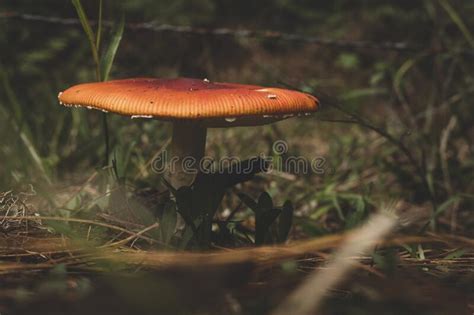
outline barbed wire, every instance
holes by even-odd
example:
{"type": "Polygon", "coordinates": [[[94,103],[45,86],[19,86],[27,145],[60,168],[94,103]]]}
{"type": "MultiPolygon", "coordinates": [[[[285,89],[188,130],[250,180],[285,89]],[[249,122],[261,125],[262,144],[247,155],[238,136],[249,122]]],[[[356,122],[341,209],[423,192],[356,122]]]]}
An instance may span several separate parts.
{"type": "MultiPolygon", "coordinates": [[[[206,36],[204,35],[241,38],[251,38],[304,43],[317,45],[332,46],[339,48],[352,49],[389,50],[403,52],[416,52],[421,51],[426,48],[412,45],[404,42],[379,42],[359,40],[353,40],[331,39],[292,33],[288,33],[276,31],[221,28],[207,28],[188,26],[165,24],[152,21],[153,22],[135,23],[129,23],[126,25],[129,30],[137,31],[141,30],[162,33],[177,33],[206,36]]],[[[75,18],[66,18],[16,13],[18,12],[0,12],[0,18],[5,19],[29,21],[63,25],[68,26],[80,26],[80,21],[75,18]]],[[[104,27],[111,27],[115,24],[111,21],[103,21],[104,27]]],[[[97,24],[97,21],[91,21],[91,24],[97,24]]]]}

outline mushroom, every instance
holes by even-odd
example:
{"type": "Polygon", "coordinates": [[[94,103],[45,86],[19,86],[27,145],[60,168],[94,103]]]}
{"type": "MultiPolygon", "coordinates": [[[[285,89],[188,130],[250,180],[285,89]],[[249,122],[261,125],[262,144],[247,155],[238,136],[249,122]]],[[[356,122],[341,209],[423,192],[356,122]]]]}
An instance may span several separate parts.
{"type": "Polygon", "coordinates": [[[240,84],[212,82],[206,79],[202,80],[185,78],[169,79],[147,78],[137,78],[94,83],[87,83],[74,86],[59,94],[59,100],[62,105],[86,107],[130,116],[134,118],[152,118],[173,122],[173,131],[170,151],[174,162],[173,167],[168,169],[167,179],[175,189],[193,184],[197,172],[189,172],[190,169],[194,170],[204,155],[207,129],[212,128],[263,125],[295,116],[305,115],[316,111],[319,103],[316,98],[308,94],[292,90],[240,84]]]}

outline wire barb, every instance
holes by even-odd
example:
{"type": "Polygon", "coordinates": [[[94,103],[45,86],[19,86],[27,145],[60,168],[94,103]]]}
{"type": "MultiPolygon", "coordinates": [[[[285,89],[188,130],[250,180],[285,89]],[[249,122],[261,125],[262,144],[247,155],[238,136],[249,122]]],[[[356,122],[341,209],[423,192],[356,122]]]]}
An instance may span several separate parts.
{"type": "MultiPolygon", "coordinates": [[[[300,34],[288,33],[270,30],[265,30],[261,31],[257,30],[240,29],[220,28],[207,28],[159,23],[155,21],[150,22],[136,23],[127,23],[127,29],[135,31],[148,31],[162,33],[166,32],[199,35],[204,36],[204,35],[241,38],[251,38],[291,42],[298,42],[302,43],[326,46],[330,46],[347,49],[389,50],[403,52],[414,52],[421,51],[423,47],[414,46],[404,42],[380,42],[356,40],[331,39],[312,36],[308,36],[300,34]]],[[[53,24],[58,24],[68,26],[76,26],[80,25],[80,20],[73,18],[66,18],[16,13],[18,12],[0,12],[0,19],[20,20],[34,22],[39,22],[53,24]]],[[[104,27],[112,27],[114,23],[111,21],[102,21],[104,27]]],[[[91,21],[91,24],[97,24],[97,21],[91,21]]]]}

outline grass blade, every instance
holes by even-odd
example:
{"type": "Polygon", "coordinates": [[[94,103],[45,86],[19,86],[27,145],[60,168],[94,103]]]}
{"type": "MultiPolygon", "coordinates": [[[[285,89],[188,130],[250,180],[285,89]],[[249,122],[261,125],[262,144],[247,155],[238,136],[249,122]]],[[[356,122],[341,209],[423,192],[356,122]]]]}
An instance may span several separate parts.
{"type": "Polygon", "coordinates": [[[125,23],[123,17],[113,33],[113,36],[107,50],[103,56],[101,62],[101,76],[104,82],[109,79],[109,76],[116,54],[119,46],[123,35],[125,23]]]}
{"type": "Polygon", "coordinates": [[[96,40],[96,47],[97,51],[100,51],[100,46],[102,33],[103,11],[103,0],[99,0],[99,9],[98,26],[96,40]]]}
{"type": "Polygon", "coordinates": [[[51,180],[49,176],[45,166],[35,146],[31,140],[31,131],[28,125],[21,123],[24,121],[23,112],[20,105],[19,101],[14,92],[7,77],[7,73],[0,67],[0,81],[6,93],[8,102],[12,105],[9,107],[13,109],[8,114],[2,107],[2,112],[5,111],[5,116],[9,115],[13,117],[10,121],[14,129],[19,136],[21,141],[24,145],[32,160],[41,174],[48,184],[51,184],[51,180]]]}
{"type": "Polygon", "coordinates": [[[467,41],[470,45],[470,46],[474,48],[474,38],[473,36],[459,15],[456,11],[447,0],[439,0],[440,5],[444,9],[451,19],[457,26],[460,30],[467,41]]]}
{"type": "MultiPolygon", "coordinates": [[[[89,21],[81,3],[80,0],[72,0],[72,2],[76,10],[82,26],[87,36],[90,43],[91,48],[93,57],[97,67],[100,65],[100,61],[98,52],[96,44],[96,39],[93,31],[90,25],[89,21]]],[[[100,73],[101,72],[97,71],[98,81],[100,81],[100,73]]]]}

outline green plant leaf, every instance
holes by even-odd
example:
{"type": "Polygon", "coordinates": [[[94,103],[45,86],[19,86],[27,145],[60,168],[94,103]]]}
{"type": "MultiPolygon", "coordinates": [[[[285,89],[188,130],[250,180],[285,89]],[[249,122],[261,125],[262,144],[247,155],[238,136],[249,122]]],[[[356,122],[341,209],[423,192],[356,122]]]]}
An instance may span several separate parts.
{"type": "Polygon", "coordinates": [[[359,57],[357,54],[351,53],[341,53],[337,59],[336,60],[336,64],[342,68],[348,70],[353,70],[358,68],[360,63],[359,57]]]}
{"type": "Polygon", "coordinates": [[[61,234],[68,237],[68,238],[76,240],[79,240],[83,238],[83,235],[82,235],[72,228],[70,224],[68,222],[50,221],[44,220],[44,224],[55,231],[56,233],[61,234]]]}
{"type": "Polygon", "coordinates": [[[331,199],[333,204],[336,209],[338,216],[340,220],[345,221],[345,217],[341,207],[340,205],[336,194],[334,194],[331,199]]]}
{"type": "MultiPolygon", "coordinates": [[[[21,123],[24,121],[23,112],[19,101],[12,88],[6,72],[0,67],[0,79],[8,100],[11,105],[10,115],[13,119],[9,120],[13,128],[19,136],[21,141],[24,145],[32,161],[48,184],[52,184],[47,168],[36,147],[32,141],[31,131],[28,125],[21,123]]],[[[0,107],[1,112],[7,111],[2,107],[0,107]]]]}
{"type": "Polygon", "coordinates": [[[285,242],[287,239],[292,225],[293,217],[293,213],[294,209],[292,204],[290,201],[286,201],[283,206],[278,221],[278,238],[279,242],[285,242]]]}
{"type": "Polygon", "coordinates": [[[117,145],[113,153],[113,158],[112,163],[113,171],[117,181],[120,183],[123,183],[126,177],[126,172],[127,174],[128,167],[130,160],[131,154],[136,144],[136,141],[132,141],[131,143],[117,145]]]}
{"type": "MultiPolygon", "coordinates": [[[[198,228],[195,227],[200,227],[202,223],[202,218],[198,218],[192,222],[191,223],[186,225],[182,236],[178,244],[178,247],[182,249],[189,248],[193,245],[193,241],[197,238],[198,228]]],[[[199,239],[198,242],[199,244],[199,239]]]]}
{"type": "Polygon", "coordinates": [[[315,237],[317,237],[325,235],[329,233],[328,229],[327,231],[323,226],[320,226],[311,221],[309,221],[305,219],[300,222],[298,222],[298,226],[302,229],[302,231],[310,236],[315,237]]]}
{"type": "Polygon", "coordinates": [[[417,60],[416,58],[411,58],[404,62],[400,68],[398,69],[396,73],[393,81],[393,85],[398,94],[402,94],[401,89],[402,82],[403,78],[408,71],[416,64],[417,60]]]}
{"type": "Polygon", "coordinates": [[[83,197],[81,193],[78,193],[73,197],[66,203],[64,208],[68,210],[69,211],[73,211],[78,210],[80,209],[82,205],[83,197]]]}
{"type": "Polygon", "coordinates": [[[471,33],[466,25],[462,19],[456,11],[447,0],[438,0],[441,6],[447,13],[453,22],[455,23],[462,33],[466,40],[470,45],[470,46],[474,48],[474,37],[471,33]]]}
{"type": "Polygon", "coordinates": [[[263,192],[259,197],[258,202],[258,207],[260,211],[263,211],[268,210],[273,208],[273,202],[271,197],[267,192],[263,192]]]}
{"type": "Polygon", "coordinates": [[[366,213],[366,208],[364,200],[362,197],[360,197],[355,199],[356,204],[356,208],[354,212],[349,215],[346,220],[345,229],[350,229],[360,225],[365,217],[366,213]]]}
{"type": "Polygon", "coordinates": [[[99,0],[99,12],[98,25],[96,37],[96,45],[97,51],[100,51],[100,47],[102,34],[103,20],[103,0],[99,0]]]}
{"type": "Polygon", "coordinates": [[[466,249],[458,249],[444,257],[444,259],[448,259],[447,260],[451,259],[455,259],[460,258],[466,254],[466,249]]]}
{"type": "Polygon", "coordinates": [[[242,193],[238,193],[238,196],[243,203],[255,213],[259,212],[257,203],[251,198],[247,195],[242,193]]]}
{"type": "Polygon", "coordinates": [[[310,219],[315,221],[322,217],[322,216],[326,214],[332,209],[333,209],[332,205],[328,204],[330,205],[324,205],[317,208],[314,213],[312,213],[309,217],[310,219]]]}
{"type": "Polygon", "coordinates": [[[341,99],[347,102],[348,101],[356,100],[375,96],[387,95],[388,93],[387,89],[383,88],[366,88],[362,89],[353,89],[348,92],[343,94],[341,97],[341,99]]]}
{"type": "Polygon", "coordinates": [[[386,272],[394,272],[396,269],[399,262],[399,257],[397,251],[394,249],[388,249],[386,250],[376,251],[372,253],[372,258],[375,265],[386,272]]]}
{"type": "Polygon", "coordinates": [[[162,240],[165,244],[169,244],[170,241],[174,234],[176,229],[177,219],[177,213],[176,204],[173,202],[169,202],[165,205],[163,213],[160,219],[160,227],[162,240]]]}
{"type": "MultiPolygon", "coordinates": [[[[96,64],[99,68],[100,62],[99,56],[96,44],[96,39],[93,31],[91,27],[88,19],[80,0],[72,0],[72,2],[76,10],[82,26],[86,34],[89,41],[92,52],[93,57],[96,64]]],[[[98,76],[100,76],[100,73],[98,71],[98,76]]],[[[100,81],[100,77],[98,78],[100,81]]]]}
{"type": "Polygon", "coordinates": [[[178,210],[181,215],[185,221],[188,225],[192,224],[192,222],[196,217],[193,213],[192,190],[191,188],[187,186],[183,186],[178,189],[174,195],[176,199],[177,207],[178,210]]]}
{"type": "Polygon", "coordinates": [[[276,209],[269,209],[256,214],[255,233],[255,244],[258,246],[265,244],[265,237],[270,227],[280,214],[282,210],[276,209]]]}
{"type": "Polygon", "coordinates": [[[191,226],[187,225],[186,224],[184,231],[180,240],[178,246],[180,249],[185,249],[190,243],[193,238],[194,234],[194,230],[191,226]]]}
{"type": "Polygon", "coordinates": [[[102,80],[106,82],[109,78],[110,73],[115,57],[123,35],[125,24],[123,17],[120,22],[116,27],[113,32],[113,36],[109,45],[106,51],[103,55],[100,64],[101,72],[100,70],[102,80]]]}

